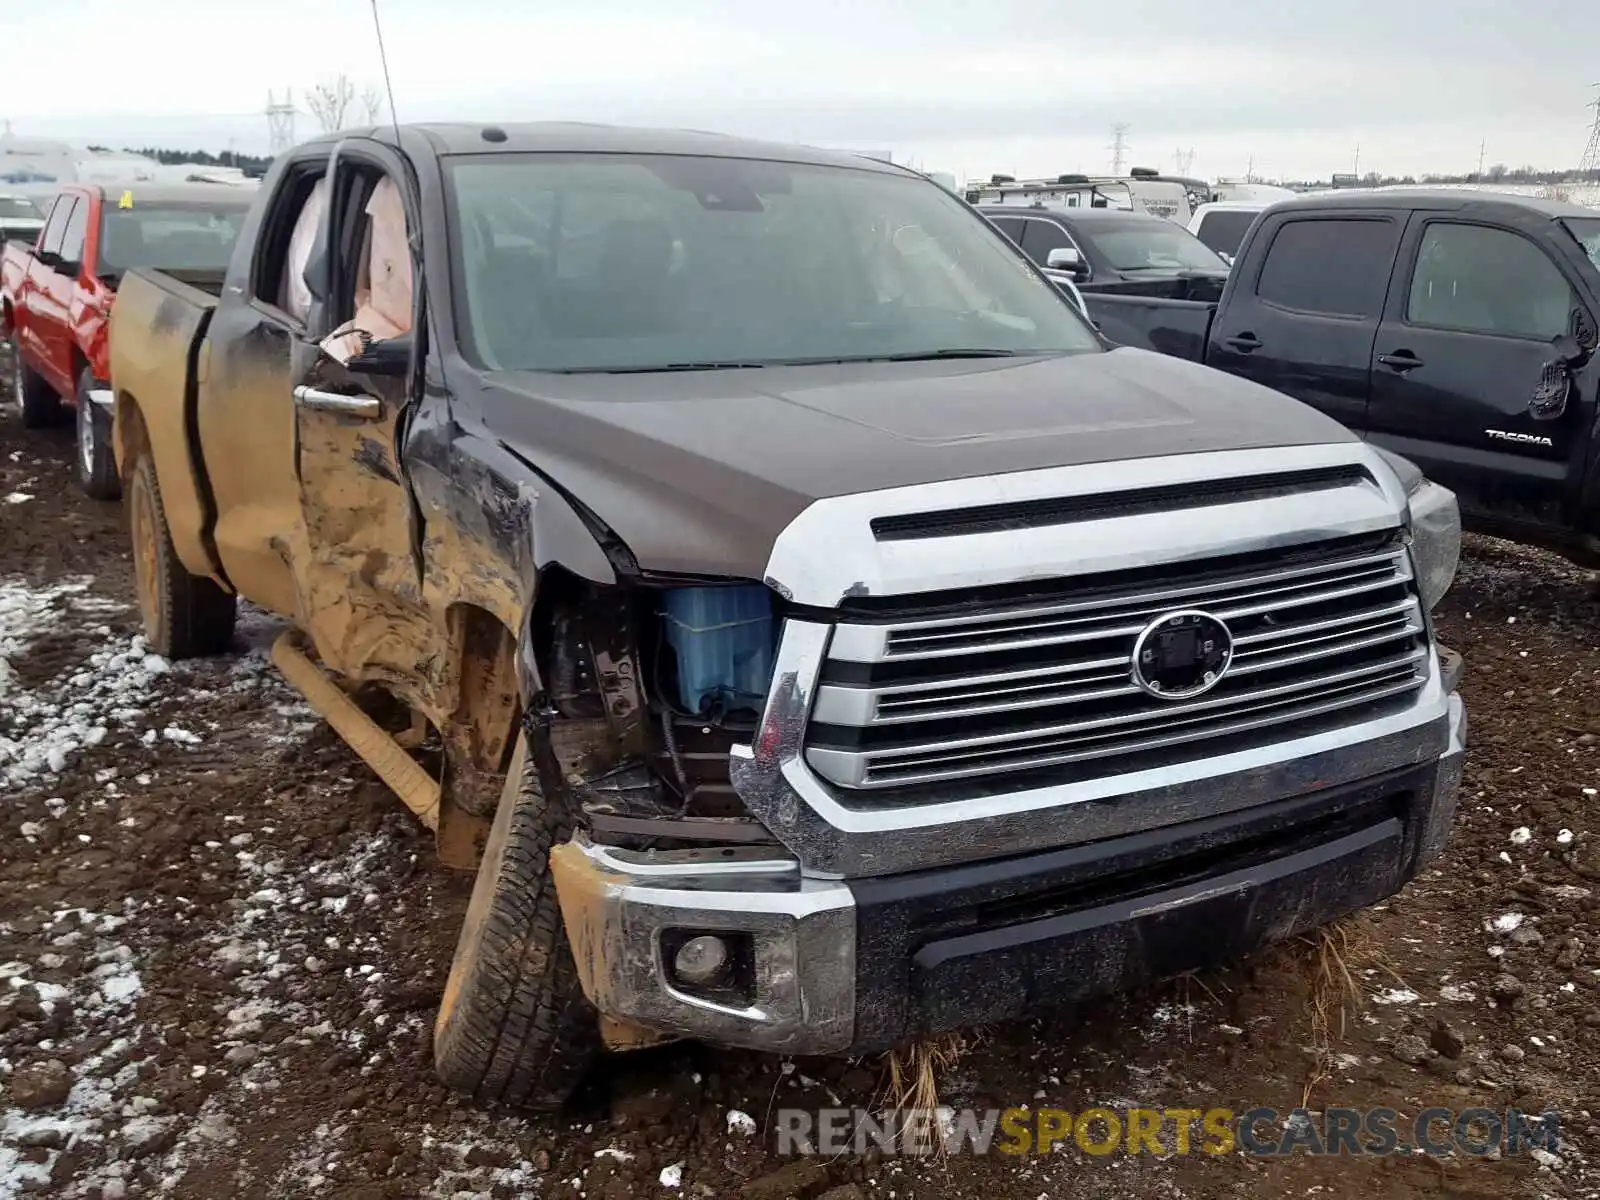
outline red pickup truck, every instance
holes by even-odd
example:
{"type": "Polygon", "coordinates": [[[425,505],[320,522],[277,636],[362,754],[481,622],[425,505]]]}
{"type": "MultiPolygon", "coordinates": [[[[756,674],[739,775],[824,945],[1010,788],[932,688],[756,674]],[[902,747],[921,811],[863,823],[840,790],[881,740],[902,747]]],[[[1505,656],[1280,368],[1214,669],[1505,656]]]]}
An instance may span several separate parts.
{"type": "Polygon", "coordinates": [[[0,251],[0,336],[10,337],[16,354],[15,392],[25,426],[38,427],[61,422],[68,408],[76,411],[79,475],[86,492],[97,498],[114,499],[121,493],[110,438],[111,400],[106,323],[122,273],[133,267],[156,267],[204,290],[218,293],[254,190],[220,185],[113,185],[69,184],[60,189],[33,246],[13,238],[0,251]]]}

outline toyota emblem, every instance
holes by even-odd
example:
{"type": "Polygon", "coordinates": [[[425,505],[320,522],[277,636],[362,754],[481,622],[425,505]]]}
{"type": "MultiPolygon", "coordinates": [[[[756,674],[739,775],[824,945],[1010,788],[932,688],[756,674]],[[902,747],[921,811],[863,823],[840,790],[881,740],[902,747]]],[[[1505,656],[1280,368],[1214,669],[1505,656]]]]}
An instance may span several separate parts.
{"type": "Polygon", "coordinates": [[[1171,701],[1189,699],[1208,692],[1223,678],[1232,660],[1233,639],[1226,623],[1204,611],[1185,610],[1163,614],[1144,628],[1133,646],[1132,681],[1147,694],[1171,701]]]}

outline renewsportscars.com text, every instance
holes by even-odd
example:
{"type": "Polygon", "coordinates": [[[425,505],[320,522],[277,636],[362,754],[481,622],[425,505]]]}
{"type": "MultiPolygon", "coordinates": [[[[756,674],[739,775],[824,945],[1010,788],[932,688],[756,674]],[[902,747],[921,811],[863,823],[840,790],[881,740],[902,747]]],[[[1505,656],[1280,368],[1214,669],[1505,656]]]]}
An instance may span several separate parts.
{"type": "Polygon", "coordinates": [[[781,1109],[775,1115],[776,1150],[779,1155],[862,1155],[873,1149],[884,1155],[973,1154],[1031,1155],[1075,1147],[1089,1154],[1222,1155],[1236,1152],[1265,1157],[1297,1154],[1369,1156],[1417,1153],[1477,1157],[1559,1151],[1559,1122],[1557,1113],[1530,1114],[1514,1109],[1428,1107],[1407,1115],[1390,1108],[1332,1108],[1319,1112],[1273,1109],[1094,1107],[1075,1112],[1058,1108],[1018,1108],[985,1110],[913,1109],[876,1113],[859,1107],[813,1110],[781,1109]]]}

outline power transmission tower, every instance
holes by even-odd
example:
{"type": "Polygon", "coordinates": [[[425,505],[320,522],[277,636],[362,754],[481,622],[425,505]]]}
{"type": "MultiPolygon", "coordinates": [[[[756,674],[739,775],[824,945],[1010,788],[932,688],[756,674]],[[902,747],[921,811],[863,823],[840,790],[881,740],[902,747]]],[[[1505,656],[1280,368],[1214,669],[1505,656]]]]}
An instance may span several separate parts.
{"type": "Polygon", "coordinates": [[[283,103],[276,102],[274,93],[270,91],[265,112],[269,127],[269,153],[275,156],[293,147],[295,143],[295,124],[296,110],[292,98],[292,88],[285,92],[283,103]]]}
{"type": "Polygon", "coordinates": [[[1176,173],[1181,176],[1186,176],[1190,173],[1195,156],[1196,150],[1192,147],[1185,151],[1180,148],[1175,150],[1174,161],[1176,173]]]}
{"type": "Polygon", "coordinates": [[[1486,139],[1480,140],[1480,154],[1477,171],[1477,176],[1481,179],[1485,170],[1486,154],[1486,139]]]}
{"type": "Polygon", "coordinates": [[[1113,142],[1108,148],[1112,151],[1111,174],[1115,177],[1119,177],[1123,174],[1128,146],[1126,136],[1130,126],[1125,123],[1117,123],[1112,126],[1113,142]]]}
{"type": "Polygon", "coordinates": [[[1592,126],[1587,147],[1580,166],[1580,173],[1600,172],[1600,84],[1596,84],[1597,93],[1596,99],[1587,106],[1595,110],[1595,119],[1592,126]]]}

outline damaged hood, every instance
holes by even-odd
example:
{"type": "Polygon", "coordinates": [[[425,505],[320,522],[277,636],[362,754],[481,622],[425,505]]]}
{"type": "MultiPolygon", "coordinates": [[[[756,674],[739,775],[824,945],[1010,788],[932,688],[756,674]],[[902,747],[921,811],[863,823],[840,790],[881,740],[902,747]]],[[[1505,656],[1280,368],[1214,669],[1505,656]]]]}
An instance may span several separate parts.
{"type": "Polygon", "coordinates": [[[620,536],[645,570],[762,579],[773,543],[790,521],[816,499],[967,477],[1185,453],[1354,441],[1354,434],[1311,408],[1264,387],[1175,358],[1124,347],[1115,351],[1040,358],[886,362],[682,372],[563,375],[500,371],[484,376],[479,408],[488,433],[581,502],[620,536]]]}

